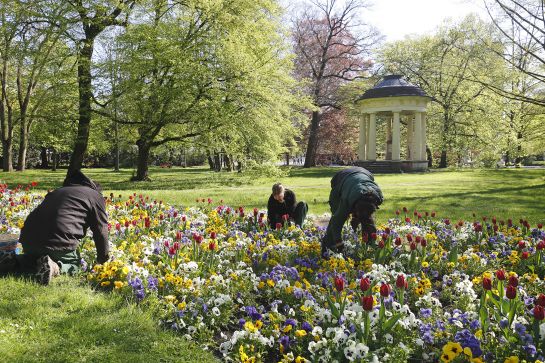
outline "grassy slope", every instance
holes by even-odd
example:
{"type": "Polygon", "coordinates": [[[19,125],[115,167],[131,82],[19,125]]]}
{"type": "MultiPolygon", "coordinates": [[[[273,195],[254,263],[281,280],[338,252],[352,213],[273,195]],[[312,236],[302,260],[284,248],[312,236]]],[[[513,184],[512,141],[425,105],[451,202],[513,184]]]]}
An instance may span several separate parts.
{"type": "Polygon", "coordinates": [[[44,287],[22,279],[8,278],[0,278],[0,361],[5,362],[170,362],[210,362],[215,361],[212,355],[186,342],[178,335],[162,330],[151,313],[132,304],[128,304],[118,296],[95,292],[84,285],[79,285],[77,278],[59,277],[50,286],[44,287]]]}
{"type": "MultiPolygon", "coordinates": [[[[377,216],[382,221],[392,216],[394,211],[405,206],[412,210],[436,210],[440,216],[456,219],[470,219],[473,212],[480,216],[496,216],[500,218],[527,218],[533,223],[545,220],[545,169],[507,169],[503,170],[483,170],[437,171],[419,174],[387,175],[377,175],[376,179],[383,191],[386,199],[377,216]]],[[[152,168],[151,172],[152,182],[129,183],[131,170],[123,170],[117,173],[104,169],[89,169],[85,171],[90,177],[99,181],[108,194],[111,190],[117,194],[140,193],[178,205],[194,205],[196,198],[212,198],[217,204],[221,198],[227,205],[265,208],[271,185],[278,179],[234,173],[213,173],[204,168],[180,168],[166,169],[152,168]]],[[[306,200],[310,206],[309,213],[320,214],[330,211],[327,202],[330,189],[330,178],[339,168],[319,168],[309,169],[295,168],[290,170],[289,176],[280,180],[287,186],[294,189],[299,200],[306,200]]],[[[0,173],[0,179],[11,185],[28,182],[32,180],[38,181],[41,189],[54,188],[60,186],[65,174],[65,169],[55,172],[30,170],[23,173],[0,173]]]]}

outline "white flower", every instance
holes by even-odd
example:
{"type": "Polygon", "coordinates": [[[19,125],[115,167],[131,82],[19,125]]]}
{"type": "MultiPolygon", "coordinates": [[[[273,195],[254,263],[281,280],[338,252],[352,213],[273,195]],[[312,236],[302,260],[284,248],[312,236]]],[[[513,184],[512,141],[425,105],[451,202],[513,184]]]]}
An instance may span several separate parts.
{"type": "Polygon", "coordinates": [[[218,316],[222,315],[221,314],[220,309],[218,307],[214,307],[213,309],[212,307],[212,311],[213,315],[218,316]]]}
{"type": "Polygon", "coordinates": [[[393,336],[389,334],[386,334],[384,337],[387,343],[392,344],[393,342],[393,336]]]}

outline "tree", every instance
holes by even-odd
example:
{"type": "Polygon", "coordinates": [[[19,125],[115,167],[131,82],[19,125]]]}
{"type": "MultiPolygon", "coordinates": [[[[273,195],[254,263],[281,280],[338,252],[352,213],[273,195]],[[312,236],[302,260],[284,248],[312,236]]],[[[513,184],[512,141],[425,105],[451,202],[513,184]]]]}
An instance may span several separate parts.
{"type": "Polygon", "coordinates": [[[541,1],[517,0],[484,0],[485,5],[492,22],[501,34],[502,48],[492,48],[495,54],[505,61],[512,70],[517,70],[525,75],[524,85],[511,84],[506,87],[499,87],[493,83],[484,83],[488,88],[505,97],[515,100],[545,106],[545,3],[541,1]],[[529,84],[535,84],[528,89],[529,84]]]}
{"type": "MultiPolygon", "coordinates": [[[[485,45],[482,41],[489,33],[485,24],[479,21],[474,16],[469,16],[458,24],[450,26],[446,25],[440,28],[437,34],[429,36],[423,36],[395,42],[385,47],[382,52],[381,58],[387,72],[404,74],[412,82],[418,85],[430,96],[439,108],[439,112],[435,115],[431,114],[429,119],[436,122],[436,130],[439,140],[440,156],[439,167],[443,168],[448,166],[448,154],[456,147],[458,136],[467,136],[467,121],[464,116],[480,110],[478,100],[486,91],[485,83],[493,84],[492,79],[496,79],[494,72],[503,66],[489,56],[489,45],[485,45]],[[480,83],[468,80],[480,79],[480,83]]],[[[433,121],[430,128],[432,132],[434,127],[433,121]]]]}
{"type": "Polygon", "coordinates": [[[338,91],[343,84],[364,77],[366,72],[370,69],[372,63],[366,59],[371,49],[380,39],[377,32],[372,28],[357,21],[355,16],[367,5],[363,2],[358,0],[349,0],[342,4],[335,0],[316,0],[311,2],[314,8],[307,8],[293,23],[293,40],[296,57],[295,64],[297,78],[307,84],[306,91],[311,98],[315,107],[312,113],[305,162],[305,167],[311,167],[316,165],[316,152],[318,148],[320,135],[320,122],[323,114],[334,109],[339,109],[341,101],[338,91]]]}
{"type": "Polygon", "coordinates": [[[147,3],[137,10],[144,14],[140,21],[130,25],[125,34],[120,37],[118,47],[120,76],[117,117],[113,113],[112,102],[97,112],[137,130],[138,159],[135,180],[148,180],[149,155],[153,148],[169,143],[182,142],[195,138],[207,142],[209,147],[234,151],[238,145],[246,145],[245,150],[254,144],[259,145],[258,134],[263,142],[270,136],[264,125],[276,130],[288,124],[298,98],[292,94],[293,80],[289,75],[290,58],[286,57],[285,43],[279,32],[279,9],[275,2],[267,0],[227,2],[218,0],[210,1],[205,8],[197,1],[171,4],[170,2],[157,0],[147,3]],[[218,143],[217,138],[225,138],[218,143]]]}
{"type": "Polygon", "coordinates": [[[78,66],[79,113],[78,130],[68,170],[68,174],[82,167],[84,158],[88,145],[92,112],[92,103],[93,95],[91,67],[95,40],[105,29],[111,26],[126,26],[130,12],[136,2],[135,0],[108,0],[100,1],[66,0],[74,14],[67,18],[68,23],[77,24],[81,29],[72,29],[72,37],[76,41],[78,66]]]}

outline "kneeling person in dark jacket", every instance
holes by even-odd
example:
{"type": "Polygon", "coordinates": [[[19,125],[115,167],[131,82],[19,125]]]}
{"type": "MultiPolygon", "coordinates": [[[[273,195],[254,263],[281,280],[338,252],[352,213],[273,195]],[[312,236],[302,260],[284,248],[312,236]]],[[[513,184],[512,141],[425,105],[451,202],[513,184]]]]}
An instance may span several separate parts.
{"type": "Polygon", "coordinates": [[[308,205],[304,201],[297,203],[294,192],[285,188],[279,183],[273,185],[272,189],[272,193],[268,201],[268,207],[267,214],[270,227],[275,228],[278,223],[283,224],[284,222],[283,216],[287,215],[289,221],[293,221],[297,226],[302,226],[308,211],[308,205]]]}
{"type": "Polygon", "coordinates": [[[21,231],[19,240],[23,247],[24,255],[18,256],[17,269],[21,272],[36,272],[38,281],[44,284],[48,284],[51,278],[62,273],[72,274],[78,271],[80,266],[80,259],[77,252],[78,243],[86,234],[87,228],[91,229],[97,252],[97,262],[102,263],[108,260],[109,247],[108,240],[108,220],[104,198],[101,193],[100,187],[88,178],[81,171],[77,171],[65,179],[62,187],[47,194],[42,203],[29,214],[21,231]]]}
{"type": "Polygon", "coordinates": [[[371,233],[376,233],[376,228],[372,215],[383,201],[383,196],[381,190],[375,182],[372,173],[365,169],[360,167],[351,167],[340,171],[335,174],[331,181],[331,189],[329,201],[332,216],[327,227],[326,234],[322,242],[322,256],[327,257],[327,250],[331,250],[334,252],[342,252],[344,245],[341,234],[343,226],[351,214],[352,218],[350,223],[354,231],[361,225],[363,238],[369,237],[371,233]]]}

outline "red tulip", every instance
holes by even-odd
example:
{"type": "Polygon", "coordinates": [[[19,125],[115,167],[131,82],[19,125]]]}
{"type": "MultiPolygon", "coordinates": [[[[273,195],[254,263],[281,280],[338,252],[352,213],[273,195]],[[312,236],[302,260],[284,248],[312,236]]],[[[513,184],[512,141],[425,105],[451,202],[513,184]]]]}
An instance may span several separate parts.
{"type": "Polygon", "coordinates": [[[406,237],[408,242],[412,242],[412,235],[410,234],[409,233],[406,237]]]}
{"type": "Polygon", "coordinates": [[[385,244],[383,240],[381,240],[380,242],[379,240],[378,247],[381,249],[385,247],[385,244]]]}
{"type": "Polygon", "coordinates": [[[372,232],[374,233],[371,233],[370,237],[372,241],[376,240],[377,236],[376,233],[372,232]]]}
{"type": "Polygon", "coordinates": [[[259,212],[257,208],[254,208],[253,210],[254,216],[257,216],[259,212]]]}
{"type": "Polygon", "coordinates": [[[444,221],[445,225],[450,225],[450,220],[449,219],[445,219],[444,221]]]}
{"type": "Polygon", "coordinates": [[[282,216],[282,220],[284,221],[288,221],[289,217],[289,214],[285,214],[283,215],[282,216]]]}
{"type": "Polygon", "coordinates": [[[399,246],[403,243],[402,242],[400,237],[396,237],[395,241],[395,245],[398,246],[399,246]]]}
{"type": "Polygon", "coordinates": [[[391,286],[389,284],[383,283],[380,288],[380,292],[381,296],[386,297],[388,297],[390,295],[391,291],[391,286]]]}
{"type": "Polygon", "coordinates": [[[178,241],[180,241],[182,238],[182,233],[183,232],[180,231],[176,232],[175,240],[178,241]]]}
{"type": "Polygon", "coordinates": [[[517,287],[518,285],[518,279],[515,275],[511,275],[509,278],[509,285],[514,286],[512,287],[517,287]]]}
{"type": "Polygon", "coordinates": [[[525,246],[525,242],[523,241],[519,241],[518,243],[518,247],[519,249],[523,249],[525,246]]]}
{"type": "Polygon", "coordinates": [[[544,307],[545,307],[545,296],[544,294],[540,294],[537,298],[536,300],[536,304],[541,306],[544,307]]]}
{"type": "Polygon", "coordinates": [[[408,287],[407,285],[408,285],[404,275],[400,274],[399,274],[396,280],[396,287],[400,289],[404,289],[408,287]]]}
{"type": "Polygon", "coordinates": [[[491,290],[492,288],[492,280],[490,278],[484,277],[482,282],[484,291],[485,290],[491,290]]]}
{"type": "Polygon", "coordinates": [[[372,311],[374,303],[374,300],[372,295],[367,295],[369,296],[363,296],[362,299],[362,306],[365,311],[372,311]]]}
{"type": "Polygon", "coordinates": [[[408,217],[406,217],[405,220],[406,223],[410,223],[411,221],[412,220],[408,217]]]}
{"type": "Polygon", "coordinates": [[[282,224],[280,223],[276,223],[276,230],[280,230],[282,228],[282,224]]]}
{"type": "Polygon", "coordinates": [[[360,283],[360,289],[364,292],[370,289],[371,284],[369,279],[367,278],[361,278],[360,283]]]}
{"type": "Polygon", "coordinates": [[[410,245],[410,250],[413,251],[417,249],[417,246],[415,242],[411,242],[410,245]]]}
{"type": "Polygon", "coordinates": [[[334,281],[335,289],[339,292],[343,291],[344,289],[344,280],[342,277],[338,276],[337,275],[334,279],[334,281]]]}
{"type": "Polygon", "coordinates": [[[544,306],[536,305],[533,310],[533,314],[535,319],[539,321],[541,321],[545,319],[545,309],[542,307],[544,306]]]}
{"type": "Polygon", "coordinates": [[[435,218],[434,217],[436,216],[436,212],[434,211],[431,212],[431,217],[435,218]]]}
{"type": "Polygon", "coordinates": [[[517,291],[516,287],[512,285],[508,285],[506,289],[506,294],[507,298],[511,299],[515,299],[517,292],[517,291]]]}
{"type": "Polygon", "coordinates": [[[212,241],[210,242],[209,243],[209,250],[213,251],[214,250],[216,249],[216,243],[212,241]]]}
{"type": "Polygon", "coordinates": [[[395,214],[398,215],[400,215],[400,211],[398,210],[396,210],[395,214]]]}
{"type": "Polygon", "coordinates": [[[214,240],[215,238],[216,240],[217,235],[215,231],[212,231],[210,234],[210,238],[214,240]]]}
{"type": "Polygon", "coordinates": [[[180,243],[178,242],[174,242],[173,247],[175,250],[179,250],[180,246],[180,243]]]}
{"type": "Polygon", "coordinates": [[[529,258],[529,252],[525,251],[521,254],[521,259],[525,260],[529,258]]]}
{"type": "Polygon", "coordinates": [[[537,245],[536,248],[538,249],[536,250],[541,250],[545,249],[545,240],[542,240],[544,241],[540,241],[537,245]]]}
{"type": "Polygon", "coordinates": [[[173,214],[173,218],[176,218],[178,214],[178,213],[176,210],[173,214]]]}
{"type": "Polygon", "coordinates": [[[497,270],[495,274],[498,279],[498,280],[502,280],[502,281],[506,279],[505,271],[500,269],[501,270],[497,270]]]}
{"type": "Polygon", "coordinates": [[[538,229],[542,229],[543,228],[543,224],[542,223],[538,223],[537,225],[538,229]]]}
{"type": "Polygon", "coordinates": [[[424,247],[428,246],[427,245],[427,242],[425,238],[422,238],[421,242],[421,246],[424,247]]]}

